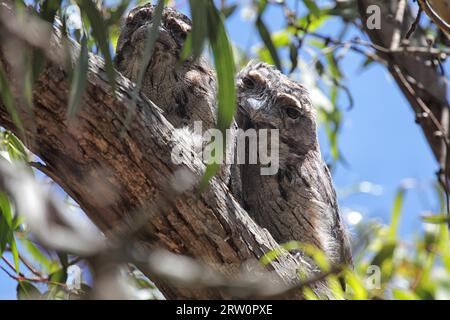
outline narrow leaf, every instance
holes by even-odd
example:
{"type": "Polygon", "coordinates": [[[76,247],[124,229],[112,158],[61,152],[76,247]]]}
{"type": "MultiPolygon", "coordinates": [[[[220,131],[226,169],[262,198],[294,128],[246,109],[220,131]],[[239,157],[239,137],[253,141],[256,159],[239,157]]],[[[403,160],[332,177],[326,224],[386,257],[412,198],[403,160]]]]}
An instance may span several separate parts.
{"type": "Polygon", "coordinates": [[[314,1],[310,0],[303,0],[303,1],[305,5],[308,9],[311,14],[312,14],[317,18],[319,18],[321,14],[321,10],[320,9],[316,4],[314,1]]]}
{"type": "MultiPolygon", "coordinates": [[[[213,1],[210,1],[208,13],[208,36],[214,58],[214,62],[217,73],[218,89],[218,106],[217,127],[222,133],[225,138],[225,147],[228,143],[227,138],[226,131],[232,123],[236,108],[236,96],[234,80],[235,76],[235,66],[232,48],[228,39],[222,17],[214,5],[213,1]]],[[[207,168],[200,182],[199,189],[200,193],[205,189],[211,179],[220,167],[217,163],[212,163],[207,168]]],[[[227,149],[224,147],[222,151],[223,152],[227,149]]]]}
{"type": "Polygon", "coordinates": [[[70,120],[75,116],[77,109],[81,101],[81,99],[85,91],[87,82],[88,62],[89,61],[88,57],[87,38],[84,34],[81,40],[81,46],[78,61],[75,67],[71,84],[67,115],[70,120]]]}
{"type": "Polygon", "coordinates": [[[164,0],[159,0],[154,12],[153,15],[151,28],[150,28],[146,37],[142,59],[139,72],[132,95],[132,101],[131,108],[128,112],[127,117],[125,123],[126,128],[129,124],[135,111],[137,98],[142,85],[142,82],[153,52],[154,46],[159,34],[159,27],[161,23],[164,6],[164,0]]]}
{"type": "Polygon", "coordinates": [[[450,223],[450,217],[444,214],[440,214],[442,215],[435,215],[427,216],[423,216],[422,219],[425,223],[436,224],[444,224],[450,223]]]}
{"type": "Polygon", "coordinates": [[[389,227],[389,235],[390,239],[395,239],[399,223],[403,202],[405,192],[405,188],[400,188],[397,192],[395,198],[391,216],[391,223],[389,227]]]}
{"type": "Polygon", "coordinates": [[[194,59],[199,57],[203,50],[204,44],[207,37],[208,32],[207,19],[205,19],[208,13],[208,0],[189,0],[192,19],[192,32],[191,30],[192,38],[192,52],[194,59]]]}
{"type": "Polygon", "coordinates": [[[39,290],[32,284],[28,281],[19,281],[19,282],[16,288],[17,298],[18,300],[22,300],[37,299],[41,298],[41,294],[39,290]]]}
{"type": "Polygon", "coordinates": [[[289,53],[291,64],[291,68],[289,72],[290,73],[291,73],[297,68],[298,64],[298,51],[297,46],[293,43],[292,42],[289,46],[289,53]]]}
{"type": "Polygon", "coordinates": [[[25,132],[19,115],[17,107],[10,88],[7,79],[6,74],[4,71],[3,65],[0,62],[0,97],[8,112],[10,114],[14,124],[19,130],[22,136],[25,136],[25,132]]]}
{"type": "Polygon", "coordinates": [[[276,67],[280,70],[282,70],[281,63],[276,48],[273,43],[271,38],[270,33],[262,20],[261,16],[259,16],[256,21],[256,26],[262,40],[269,51],[272,58],[276,67]]]}
{"type": "Polygon", "coordinates": [[[105,59],[105,64],[106,72],[108,76],[110,83],[113,95],[115,95],[115,70],[113,64],[109,46],[107,25],[100,12],[97,8],[93,1],[89,0],[78,0],[77,2],[82,12],[86,14],[92,28],[93,35],[105,59]]]}
{"type": "Polygon", "coordinates": [[[11,158],[17,160],[28,161],[28,154],[22,142],[11,132],[7,132],[6,136],[8,152],[11,158]]]}

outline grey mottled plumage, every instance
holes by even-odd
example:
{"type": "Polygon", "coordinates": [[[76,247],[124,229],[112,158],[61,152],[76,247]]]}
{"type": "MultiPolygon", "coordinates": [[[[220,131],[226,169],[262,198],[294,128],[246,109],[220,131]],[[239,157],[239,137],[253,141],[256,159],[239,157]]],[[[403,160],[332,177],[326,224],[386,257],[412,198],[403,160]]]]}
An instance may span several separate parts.
{"type": "MultiPolygon", "coordinates": [[[[195,121],[202,121],[204,129],[214,127],[215,117],[216,86],[215,73],[202,57],[195,61],[190,58],[180,64],[179,59],[184,41],[191,28],[191,22],[188,17],[170,7],[166,7],[163,12],[159,35],[155,45],[153,53],[143,79],[141,91],[157,105],[165,111],[166,118],[177,128],[186,125],[191,125],[195,121]]],[[[132,9],[123,23],[117,44],[115,63],[117,69],[132,81],[136,81],[141,65],[146,37],[151,26],[155,7],[149,3],[132,9]]]]}
{"type": "Polygon", "coordinates": [[[351,263],[351,254],[346,230],[340,215],[335,192],[329,171],[321,156],[317,137],[314,111],[307,90],[300,84],[290,79],[269,65],[262,63],[251,63],[239,73],[237,82],[238,98],[238,112],[237,119],[239,127],[243,129],[279,129],[280,146],[279,174],[264,176],[260,174],[260,164],[245,164],[240,166],[242,197],[243,206],[261,227],[266,227],[280,244],[292,240],[314,245],[325,252],[332,263],[351,263]]]}
{"type": "MultiPolygon", "coordinates": [[[[177,128],[181,128],[178,133],[184,135],[191,135],[190,140],[198,142],[192,133],[194,121],[201,121],[202,129],[206,130],[215,127],[217,107],[216,98],[216,76],[214,71],[204,59],[200,58],[195,60],[190,57],[181,63],[180,58],[182,48],[188,33],[191,29],[191,20],[181,13],[170,7],[166,7],[163,11],[161,24],[158,37],[149,63],[144,74],[141,91],[165,112],[164,116],[177,128]]],[[[155,6],[147,4],[135,8],[130,11],[123,23],[117,44],[116,55],[114,62],[117,69],[132,81],[136,81],[141,66],[146,37],[152,25],[155,6]]],[[[229,183],[231,165],[223,165],[218,175],[225,183],[229,183]]],[[[229,144],[226,153],[233,154],[235,145],[229,144]]]]}

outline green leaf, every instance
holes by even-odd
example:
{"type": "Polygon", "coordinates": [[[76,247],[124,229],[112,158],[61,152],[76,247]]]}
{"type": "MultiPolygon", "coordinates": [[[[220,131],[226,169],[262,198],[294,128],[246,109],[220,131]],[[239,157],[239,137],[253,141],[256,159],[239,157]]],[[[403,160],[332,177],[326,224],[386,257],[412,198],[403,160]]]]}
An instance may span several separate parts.
{"type": "Polygon", "coordinates": [[[67,254],[62,252],[57,252],[58,257],[62,267],[64,268],[62,269],[67,269],[69,264],[69,258],[67,254]]]}
{"type": "Polygon", "coordinates": [[[41,292],[32,284],[28,281],[19,281],[19,282],[16,288],[17,298],[19,300],[29,300],[40,299],[41,297],[41,292]]]}
{"type": "Polygon", "coordinates": [[[209,8],[209,13],[208,17],[210,29],[209,38],[213,53],[215,66],[218,80],[218,116],[217,125],[218,129],[225,133],[225,130],[229,128],[233,120],[236,108],[236,96],[234,78],[235,80],[235,68],[233,51],[228,38],[222,18],[211,0],[209,8]]]}
{"type": "Polygon", "coordinates": [[[113,64],[110,51],[108,37],[108,28],[105,21],[102,16],[102,15],[92,0],[77,0],[77,4],[78,4],[82,12],[87,16],[93,31],[93,35],[105,59],[105,64],[106,72],[108,76],[110,83],[113,95],[115,95],[115,81],[116,73],[113,64]]]}
{"type": "MultiPolygon", "coordinates": [[[[330,16],[323,12],[322,12],[320,16],[319,17],[313,16],[315,15],[308,14],[302,17],[297,20],[297,24],[301,26],[307,27],[308,32],[313,32],[320,28],[330,17],[330,16]]],[[[288,29],[294,33],[298,31],[294,28],[290,29],[288,29]]],[[[322,41],[317,41],[317,39],[312,39],[309,41],[314,42],[320,42],[322,41]]]]}
{"type": "Polygon", "coordinates": [[[450,223],[450,216],[449,218],[446,214],[442,214],[440,215],[422,216],[421,218],[425,223],[436,224],[446,224],[450,223]]]}
{"type": "Polygon", "coordinates": [[[0,192],[0,254],[1,255],[5,249],[8,243],[13,257],[15,269],[17,273],[19,269],[19,256],[14,235],[14,218],[9,199],[4,193],[0,192]]]}
{"type": "Polygon", "coordinates": [[[367,299],[367,292],[365,288],[364,289],[363,281],[355,274],[350,270],[345,271],[345,277],[346,283],[352,290],[352,299],[357,300],[363,300],[367,299]]]}
{"type": "MultiPolygon", "coordinates": [[[[228,39],[222,17],[214,5],[212,0],[208,8],[208,37],[213,52],[215,68],[217,73],[218,89],[218,106],[217,127],[226,139],[226,131],[230,126],[233,120],[236,108],[236,96],[234,79],[235,77],[235,66],[232,48],[228,39]]],[[[199,191],[202,192],[206,187],[211,179],[220,167],[218,163],[213,163],[207,166],[206,171],[201,180],[199,186],[199,191]]],[[[228,143],[225,139],[224,147],[228,143]]],[[[224,152],[225,148],[221,151],[224,152]]]]}
{"type": "Polygon", "coordinates": [[[291,241],[281,245],[282,248],[288,251],[299,250],[309,256],[313,258],[314,261],[321,270],[327,272],[330,270],[331,266],[329,261],[325,253],[318,248],[313,245],[307,243],[303,243],[296,241],[291,241]]]}
{"type": "Polygon", "coordinates": [[[342,77],[342,75],[339,69],[336,61],[335,58],[332,53],[329,53],[325,55],[328,63],[328,68],[332,77],[337,80],[340,80],[342,77]]]}
{"type": "Polygon", "coordinates": [[[38,60],[42,58],[37,54],[33,54],[39,52],[35,48],[31,48],[29,53],[24,55],[24,66],[25,64],[24,71],[23,80],[22,97],[25,102],[25,104],[28,108],[28,110],[31,110],[33,105],[33,95],[32,91],[36,77],[34,73],[35,71],[40,72],[38,65],[40,64],[38,60]]]}
{"type": "Polygon", "coordinates": [[[316,17],[319,18],[321,14],[321,10],[320,9],[316,4],[314,1],[310,0],[303,0],[304,3],[306,7],[307,7],[311,14],[312,14],[316,17]]]}
{"type": "Polygon", "coordinates": [[[11,228],[13,227],[13,214],[11,208],[10,202],[8,197],[2,192],[0,192],[0,207],[1,213],[3,216],[8,226],[11,228]]]}
{"type": "Polygon", "coordinates": [[[19,273],[20,262],[19,259],[19,254],[15,238],[14,237],[14,233],[11,233],[10,245],[11,253],[13,257],[14,265],[17,274],[18,273],[19,273]]]}
{"type": "Polygon", "coordinates": [[[384,261],[392,259],[396,246],[396,242],[394,241],[388,241],[390,242],[386,242],[374,257],[371,262],[371,265],[375,265],[381,267],[384,261]]]}
{"type": "Polygon", "coordinates": [[[196,59],[200,56],[203,50],[205,41],[207,38],[208,30],[207,19],[205,19],[208,13],[208,0],[189,0],[192,19],[192,27],[191,34],[192,46],[192,50],[193,58],[196,59]]]}
{"type": "Polygon", "coordinates": [[[65,283],[67,279],[67,273],[65,269],[60,269],[50,274],[49,277],[50,281],[56,283],[65,283]]]}
{"type": "Polygon", "coordinates": [[[4,71],[3,65],[0,62],[0,97],[12,119],[14,124],[19,130],[22,136],[25,136],[25,132],[20,118],[16,104],[7,80],[6,74],[4,71]]]}
{"type": "Polygon", "coordinates": [[[5,134],[5,138],[7,145],[7,150],[9,155],[11,159],[16,160],[20,160],[26,162],[28,161],[28,155],[25,147],[23,144],[12,132],[6,131],[5,134]]]}
{"type": "Polygon", "coordinates": [[[224,17],[227,18],[229,17],[234,13],[238,6],[237,4],[231,4],[233,5],[226,6],[221,9],[221,12],[224,17]]]}
{"type": "Polygon", "coordinates": [[[289,73],[291,73],[297,68],[298,64],[298,51],[297,46],[293,43],[291,43],[289,47],[289,53],[291,64],[291,68],[289,73]]]}
{"type": "Polygon", "coordinates": [[[263,42],[269,51],[272,59],[273,59],[275,66],[280,70],[282,70],[281,62],[279,58],[277,50],[274,44],[270,35],[270,33],[262,20],[261,16],[259,16],[256,21],[256,26],[263,42]]]}
{"type": "Polygon", "coordinates": [[[8,223],[8,219],[2,210],[0,214],[0,256],[2,255],[7,245],[10,241],[13,232],[11,227],[8,223]]]}
{"type": "Polygon", "coordinates": [[[319,300],[319,298],[314,292],[311,288],[307,287],[305,288],[303,288],[303,294],[306,300],[319,300]]]}
{"type": "Polygon", "coordinates": [[[76,112],[86,88],[87,83],[88,63],[89,61],[87,43],[87,39],[86,35],[83,35],[81,41],[81,46],[78,61],[75,67],[74,73],[71,81],[71,85],[67,113],[68,118],[71,119],[75,116],[76,112]]]}
{"type": "Polygon", "coordinates": [[[56,271],[59,267],[57,263],[55,263],[48,258],[31,240],[27,239],[23,239],[19,237],[19,241],[22,246],[30,255],[34,260],[34,261],[38,263],[49,273],[56,271]]]}
{"type": "Polygon", "coordinates": [[[405,290],[393,289],[392,288],[392,293],[394,298],[397,300],[420,300],[420,297],[418,296],[414,293],[410,291],[405,290]]]}
{"type": "Polygon", "coordinates": [[[60,8],[61,6],[61,0],[43,0],[41,4],[40,5],[39,16],[46,21],[50,23],[53,23],[55,15],[60,8]]]}
{"type": "Polygon", "coordinates": [[[258,3],[258,14],[261,15],[262,15],[262,14],[266,8],[268,3],[268,0],[259,0],[258,3]]]}
{"type": "Polygon", "coordinates": [[[398,228],[400,217],[404,199],[405,189],[401,187],[397,192],[395,198],[391,216],[391,223],[389,227],[389,231],[388,234],[390,239],[395,239],[397,230],[398,228]]]}
{"type": "Polygon", "coordinates": [[[264,266],[268,265],[270,263],[279,257],[286,254],[287,252],[287,251],[283,249],[281,248],[282,247],[278,248],[271,250],[263,255],[260,259],[260,263],[264,266]]]}
{"type": "Polygon", "coordinates": [[[137,286],[138,287],[142,289],[156,289],[155,285],[154,285],[147,279],[140,277],[138,278],[134,278],[134,280],[137,286]]]}
{"type": "Polygon", "coordinates": [[[154,12],[152,20],[152,25],[147,34],[145,42],[143,54],[139,72],[132,95],[132,101],[131,108],[128,112],[125,123],[126,128],[129,124],[135,111],[137,98],[141,88],[143,79],[152,55],[153,53],[154,46],[159,34],[159,26],[161,25],[162,15],[164,7],[164,0],[159,0],[154,12]]]}
{"type": "Polygon", "coordinates": [[[127,9],[131,1],[129,0],[121,0],[118,5],[109,9],[108,12],[109,12],[109,16],[106,21],[107,26],[111,26],[119,22],[123,15],[127,9]]]}
{"type": "Polygon", "coordinates": [[[361,70],[365,69],[369,66],[373,64],[375,61],[371,58],[367,57],[362,64],[359,69],[361,70]]]}

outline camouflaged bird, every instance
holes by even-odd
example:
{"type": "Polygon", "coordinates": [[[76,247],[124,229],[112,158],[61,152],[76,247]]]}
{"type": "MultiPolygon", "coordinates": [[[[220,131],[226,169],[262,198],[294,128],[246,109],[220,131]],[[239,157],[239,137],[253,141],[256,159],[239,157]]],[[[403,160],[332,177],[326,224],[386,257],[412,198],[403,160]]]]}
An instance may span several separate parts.
{"type": "MultiPolygon", "coordinates": [[[[180,63],[180,57],[184,42],[191,29],[191,20],[183,14],[170,7],[165,7],[162,14],[159,32],[150,61],[146,68],[142,83],[141,91],[160,108],[164,111],[164,115],[176,129],[174,134],[184,136],[184,140],[191,142],[191,153],[197,153],[199,143],[203,147],[211,141],[202,141],[192,132],[194,122],[199,120],[204,131],[215,127],[217,110],[216,90],[216,77],[215,73],[208,63],[201,57],[194,60],[191,56],[180,63]]],[[[146,38],[153,23],[155,6],[147,4],[132,9],[123,22],[117,44],[116,54],[114,62],[117,69],[126,77],[135,82],[142,67],[142,59],[146,38]]],[[[230,183],[230,165],[223,165],[218,175],[226,184],[230,183]]],[[[226,150],[228,157],[232,158],[234,143],[229,143],[226,150]]],[[[232,123],[232,133],[236,126],[232,123]]],[[[229,139],[233,141],[233,136],[229,139]]]]}
{"type": "Polygon", "coordinates": [[[158,106],[165,111],[165,117],[177,128],[187,125],[191,126],[194,121],[202,121],[203,127],[207,129],[214,126],[216,114],[216,80],[214,72],[204,59],[200,58],[195,60],[189,58],[180,64],[180,57],[183,44],[191,27],[190,19],[173,8],[168,7],[164,8],[159,32],[150,61],[147,66],[142,66],[142,59],[146,38],[153,23],[155,6],[147,4],[135,8],[130,11],[123,23],[117,44],[116,54],[114,62],[117,69],[125,76],[135,82],[142,67],[146,68],[142,83],[141,91],[158,106]]]}
{"type": "Polygon", "coordinates": [[[261,164],[240,164],[241,196],[242,205],[259,225],[269,230],[273,237],[281,244],[293,240],[313,245],[323,251],[333,264],[352,264],[351,252],[346,229],[341,218],[335,192],[327,165],[323,161],[319,147],[314,110],[307,90],[300,84],[290,79],[271,66],[264,63],[251,63],[239,73],[237,78],[238,108],[237,121],[240,129],[279,129],[279,169],[275,175],[260,175],[261,164]]]}

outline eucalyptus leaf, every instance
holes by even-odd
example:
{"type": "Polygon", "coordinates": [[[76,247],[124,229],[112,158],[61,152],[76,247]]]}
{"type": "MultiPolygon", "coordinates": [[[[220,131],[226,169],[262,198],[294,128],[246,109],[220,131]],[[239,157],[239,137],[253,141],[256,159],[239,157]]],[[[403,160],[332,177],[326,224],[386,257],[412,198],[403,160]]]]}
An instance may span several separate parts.
{"type": "Polygon", "coordinates": [[[110,50],[108,32],[108,28],[106,22],[103,17],[101,13],[97,8],[94,2],[90,0],[77,0],[77,4],[78,4],[82,12],[86,15],[91,26],[92,27],[93,35],[104,57],[105,61],[105,65],[107,76],[108,76],[113,95],[115,96],[115,84],[116,72],[113,64],[110,50]]]}
{"type": "Polygon", "coordinates": [[[17,298],[19,300],[34,300],[42,298],[41,292],[39,291],[37,287],[32,284],[28,281],[19,281],[16,288],[17,298]]]}
{"type": "Polygon", "coordinates": [[[73,76],[71,82],[70,92],[67,113],[68,118],[71,119],[75,116],[79,105],[86,88],[87,82],[87,78],[89,58],[88,53],[87,43],[87,39],[86,35],[83,35],[81,41],[81,45],[79,57],[74,70],[73,76]]]}
{"type": "Polygon", "coordinates": [[[303,0],[303,2],[310,12],[310,13],[316,17],[320,17],[321,15],[321,11],[320,9],[315,2],[316,1],[310,0],[303,0]]]}
{"type": "Polygon", "coordinates": [[[260,36],[263,42],[269,51],[272,58],[276,67],[280,70],[282,70],[281,62],[276,48],[272,40],[270,33],[267,28],[262,19],[260,15],[256,21],[256,26],[258,30],[260,36]]]}
{"type": "MultiPolygon", "coordinates": [[[[235,66],[233,52],[224,25],[223,18],[211,0],[208,9],[208,38],[212,49],[217,76],[218,86],[218,97],[217,127],[226,139],[226,131],[230,126],[233,120],[236,108],[236,95],[234,77],[235,79],[235,66]]],[[[199,193],[204,190],[215,173],[219,170],[220,166],[218,163],[211,163],[206,169],[205,173],[201,179],[199,186],[199,193]]],[[[227,141],[224,142],[226,146],[227,141]]],[[[224,153],[225,147],[222,151],[224,153]]]]}
{"type": "Polygon", "coordinates": [[[208,22],[205,18],[208,13],[209,0],[189,0],[192,19],[192,32],[191,30],[192,50],[193,58],[196,59],[200,56],[203,50],[205,42],[207,38],[208,32],[208,22]]]}
{"type": "Polygon", "coordinates": [[[161,24],[162,19],[162,15],[164,8],[164,0],[159,0],[154,11],[152,18],[152,25],[149,29],[146,37],[142,59],[140,63],[140,68],[133,92],[132,93],[132,107],[128,111],[125,123],[126,128],[129,124],[135,111],[137,98],[141,89],[143,79],[149,63],[151,59],[153,53],[154,47],[159,34],[159,28],[161,24]]]}
{"type": "Polygon", "coordinates": [[[1,99],[12,119],[14,124],[19,130],[22,136],[25,136],[25,132],[21,121],[15,101],[8,83],[7,77],[2,64],[0,62],[0,93],[1,99]]]}

